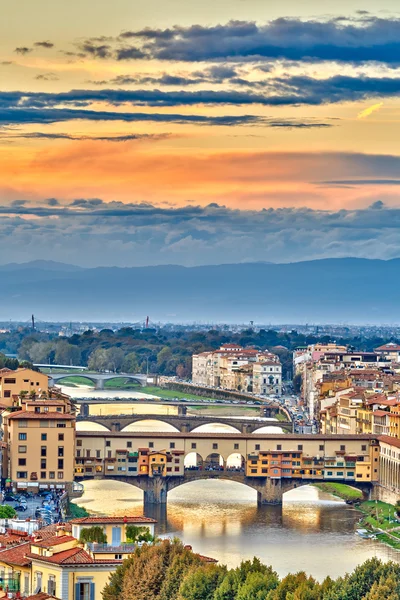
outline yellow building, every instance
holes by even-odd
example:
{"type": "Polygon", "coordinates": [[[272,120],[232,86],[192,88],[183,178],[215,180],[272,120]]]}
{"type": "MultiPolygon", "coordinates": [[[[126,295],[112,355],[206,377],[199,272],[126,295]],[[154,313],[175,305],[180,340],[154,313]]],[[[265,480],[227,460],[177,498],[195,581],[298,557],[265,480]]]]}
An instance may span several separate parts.
{"type": "Polygon", "coordinates": [[[72,535],[79,540],[82,530],[95,526],[101,526],[107,539],[107,545],[112,546],[118,546],[128,542],[127,535],[127,526],[132,525],[139,527],[145,527],[153,537],[154,535],[154,529],[156,522],[154,519],[146,517],[103,517],[91,516],[74,519],[69,522],[72,527],[72,535]]]}
{"type": "Polygon", "coordinates": [[[396,403],[391,406],[390,405],[389,424],[389,435],[398,439],[400,438],[400,403],[396,403]]]}
{"type": "Polygon", "coordinates": [[[27,489],[34,492],[40,489],[65,489],[68,484],[74,481],[75,416],[70,411],[70,405],[57,400],[26,402],[26,409],[11,413],[5,419],[7,429],[8,461],[8,474],[9,484],[14,490],[27,489]]]}
{"type": "Polygon", "coordinates": [[[110,575],[135,549],[134,543],[126,543],[126,528],[131,524],[147,528],[153,536],[155,520],[144,517],[130,517],[112,518],[89,517],[71,521],[75,536],[70,533],[70,525],[50,526],[36,532],[34,539],[17,543],[14,547],[0,550],[0,588],[24,595],[46,593],[62,600],[102,600],[101,593],[108,581],[110,575]],[[107,535],[107,544],[83,544],[78,541],[82,529],[100,525],[107,535]]]}
{"type": "Polygon", "coordinates": [[[13,398],[17,398],[22,392],[28,395],[33,394],[38,394],[42,392],[48,392],[48,376],[39,372],[26,368],[21,368],[14,371],[7,369],[0,369],[0,403],[10,407],[14,405],[14,401],[13,398]]]}

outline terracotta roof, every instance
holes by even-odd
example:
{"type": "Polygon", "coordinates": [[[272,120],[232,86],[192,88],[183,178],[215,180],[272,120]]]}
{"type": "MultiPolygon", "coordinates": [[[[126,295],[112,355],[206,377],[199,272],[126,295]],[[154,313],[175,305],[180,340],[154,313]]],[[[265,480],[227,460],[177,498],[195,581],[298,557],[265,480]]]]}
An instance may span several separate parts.
{"type": "Polygon", "coordinates": [[[20,566],[27,566],[31,564],[31,560],[27,558],[30,548],[30,542],[26,542],[9,549],[0,550],[0,561],[9,564],[20,566]]]}
{"type": "Polygon", "coordinates": [[[27,532],[14,530],[7,530],[4,534],[0,534],[0,547],[4,548],[5,547],[11,544],[19,543],[25,541],[29,535],[27,532]]]}
{"type": "Polygon", "coordinates": [[[70,549],[56,553],[51,556],[43,556],[38,554],[32,553],[26,555],[32,560],[39,560],[43,562],[48,562],[54,564],[81,564],[92,563],[93,559],[90,554],[80,547],[77,547],[70,549]]]}
{"type": "Polygon", "coordinates": [[[54,535],[56,536],[46,538],[46,539],[41,540],[32,542],[32,545],[40,547],[47,548],[53,546],[61,545],[68,542],[77,540],[72,536],[65,535],[61,536],[58,536],[54,535]]]}
{"type": "Polygon", "coordinates": [[[50,405],[55,406],[65,406],[66,403],[64,401],[48,398],[50,399],[44,400],[46,399],[36,400],[30,400],[25,403],[28,406],[46,406],[50,405]]]}
{"type": "Polygon", "coordinates": [[[390,413],[386,411],[382,410],[376,410],[374,411],[373,412],[373,416],[383,417],[385,416],[389,416],[390,413]]]}
{"type": "Polygon", "coordinates": [[[377,351],[400,351],[400,345],[399,345],[395,343],[392,342],[385,344],[375,349],[377,351]]]}
{"type": "Polygon", "coordinates": [[[86,524],[90,525],[101,524],[112,524],[135,523],[157,523],[157,521],[151,518],[143,516],[139,517],[124,516],[120,517],[90,517],[83,517],[70,520],[70,524],[80,524],[84,525],[86,524]]]}
{"type": "Polygon", "coordinates": [[[52,556],[42,556],[37,554],[31,553],[28,556],[30,559],[53,564],[66,565],[105,564],[121,564],[123,559],[103,559],[101,560],[93,558],[87,551],[79,547],[74,548],[57,553],[52,556]]]}
{"type": "Polygon", "coordinates": [[[389,436],[388,436],[383,435],[378,437],[378,440],[383,443],[393,446],[397,448],[400,448],[400,439],[399,439],[389,436]]]}
{"type": "Polygon", "coordinates": [[[8,416],[8,419],[35,419],[52,420],[56,419],[63,420],[74,420],[75,416],[66,413],[54,412],[48,411],[50,412],[35,413],[37,412],[22,410],[24,411],[19,411],[12,413],[8,416]]]}

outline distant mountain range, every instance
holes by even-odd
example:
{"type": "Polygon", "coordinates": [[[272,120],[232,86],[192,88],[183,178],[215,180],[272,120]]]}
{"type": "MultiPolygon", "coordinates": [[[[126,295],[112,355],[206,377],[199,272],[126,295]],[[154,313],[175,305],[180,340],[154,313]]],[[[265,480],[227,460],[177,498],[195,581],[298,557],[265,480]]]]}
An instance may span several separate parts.
{"type": "Polygon", "coordinates": [[[308,323],[400,323],[400,258],[387,261],[351,258],[318,260],[285,264],[259,263],[231,264],[188,267],[172,265],[126,268],[108,267],[86,268],[50,261],[35,261],[23,264],[11,264],[0,266],[0,321],[11,319],[27,321],[32,313],[40,320],[140,321],[148,314],[152,321],[254,322],[263,323],[291,322],[308,323]]]}

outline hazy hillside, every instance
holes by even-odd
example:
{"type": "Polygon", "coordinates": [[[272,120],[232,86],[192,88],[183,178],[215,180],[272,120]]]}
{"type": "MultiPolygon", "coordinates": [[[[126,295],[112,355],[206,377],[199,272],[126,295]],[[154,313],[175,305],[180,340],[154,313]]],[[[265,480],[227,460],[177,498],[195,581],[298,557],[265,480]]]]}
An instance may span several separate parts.
{"type": "Polygon", "coordinates": [[[1,281],[0,294],[0,320],[15,319],[26,319],[33,313],[41,320],[116,320],[136,321],[150,314],[151,320],[192,321],[212,321],[303,322],[326,322],[381,323],[400,322],[399,310],[400,290],[400,259],[385,261],[347,258],[284,264],[255,263],[208,266],[188,268],[174,265],[142,268],[106,268],[84,269],[64,264],[42,261],[21,265],[5,265],[0,268],[1,281]]]}

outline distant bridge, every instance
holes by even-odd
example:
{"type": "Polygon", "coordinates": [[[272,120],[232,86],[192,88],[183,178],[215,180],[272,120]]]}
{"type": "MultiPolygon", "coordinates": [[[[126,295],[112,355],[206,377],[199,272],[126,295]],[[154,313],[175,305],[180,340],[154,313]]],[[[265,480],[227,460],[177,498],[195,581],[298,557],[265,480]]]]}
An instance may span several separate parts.
{"type": "MultiPolygon", "coordinates": [[[[128,379],[141,385],[145,386],[147,382],[147,375],[141,374],[119,373],[110,374],[96,373],[85,373],[78,376],[85,378],[95,384],[95,389],[102,390],[106,381],[112,380],[117,378],[128,379]]],[[[61,381],[66,378],[76,376],[78,372],[74,371],[69,372],[67,371],[63,373],[49,373],[49,385],[53,385],[56,383],[61,381]]]]}
{"type": "Polygon", "coordinates": [[[86,366],[67,365],[59,364],[49,364],[35,363],[32,365],[39,368],[58,369],[65,369],[70,370],[72,369],[85,371],[83,370],[88,370],[88,367],[86,366]]]}
{"type": "Polygon", "coordinates": [[[151,420],[170,425],[176,428],[180,433],[187,433],[191,432],[198,427],[203,425],[218,424],[228,425],[234,428],[239,432],[245,434],[250,434],[263,427],[270,426],[280,427],[289,432],[293,432],[293,423],[289,421],[270,421],[260,418],[254,419],[242,417],[238,418],[221,417],[210,415],[193,416],[171,415],[138,414],[134,415],[87,416],[80,415],[77,421],[81,423],[86,422],[95,423],[106,427],[109,431],[118,432],[135,423],[146,420],[151,420]]]}
{"type": "MultiPolygon", "coordinates": [[[[212,406],[221,407],[221,402],[213,401],[215,402],[200,400],[180,400],[154,399],[150,395],[149,398],[137,398],[133,397],[129,398],[124,397],[122,398],[106,398],[102,397],[96,398],[73,398],[74,403],[80,406],[80,414],[86,417],[90,415],[90,405],[112,405],[117,406],[123,404],[160,406],[177,407],[178,411],[178,415],[186,415],[188,407],[208,407],[212,406]]],[[[229,405],[233,408],[239,408],[251,407],[260,409],[260,417],[270,418],[274,418],[280,413],[285,414],[286,422],[291,421],[287,417],[289,416],[287,411],[282,411],[282,407],[277,404],[264,404],[248,401],[238,405],[232,403],[229,405]]]]}

